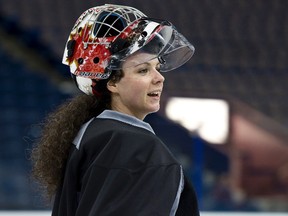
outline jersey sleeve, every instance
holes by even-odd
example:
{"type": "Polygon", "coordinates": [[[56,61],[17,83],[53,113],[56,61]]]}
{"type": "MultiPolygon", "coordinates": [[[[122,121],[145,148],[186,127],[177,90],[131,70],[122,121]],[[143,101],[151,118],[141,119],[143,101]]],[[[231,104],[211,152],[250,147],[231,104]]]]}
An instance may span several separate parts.
{"type": "Polygon", "coordinates": [[[78,216],[87,215],[92,216],[96,215],[107,216],[117,216],[121,215],[130,216],[151,216],[155,215],[160,216],[175,215],[179,201],[181,192],[183,188],[183,178],[182,169],[179,164],[174,164],[172,165],[164,165],[147,167],[132,171],[125,169],[109,169],[97,166],[93,166],[83,178],[83,184],[81,184],[86,186],[80,190],[78,207],[76,214],[78,216]]]}

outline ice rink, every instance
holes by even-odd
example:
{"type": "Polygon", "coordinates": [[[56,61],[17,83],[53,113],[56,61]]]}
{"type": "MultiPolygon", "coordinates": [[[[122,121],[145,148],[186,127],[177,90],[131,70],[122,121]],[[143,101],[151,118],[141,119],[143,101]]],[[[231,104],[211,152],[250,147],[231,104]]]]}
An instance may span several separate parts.
{"type": "MultiPolygon", "coordinates": [[[[225,212],[201,212],[200,216],[288,216],[288,213],[273,213],[269,212],[265,213],[258,213],[238,212],[229,213],[225,212]]],[[[48,211],[0,211],[0,216],[49,216],[52,214],[48,211]]]]}

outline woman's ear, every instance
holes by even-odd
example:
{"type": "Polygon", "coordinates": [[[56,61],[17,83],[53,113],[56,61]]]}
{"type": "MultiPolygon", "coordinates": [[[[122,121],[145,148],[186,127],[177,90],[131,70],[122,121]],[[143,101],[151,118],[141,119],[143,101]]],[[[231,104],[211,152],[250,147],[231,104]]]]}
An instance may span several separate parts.
{"type": "Polygon", "coordinates": [[[107,88],[110,92],[114,93],[117,92],[117,85],[114,81],[110,80],[107,82],[107,88]]]}

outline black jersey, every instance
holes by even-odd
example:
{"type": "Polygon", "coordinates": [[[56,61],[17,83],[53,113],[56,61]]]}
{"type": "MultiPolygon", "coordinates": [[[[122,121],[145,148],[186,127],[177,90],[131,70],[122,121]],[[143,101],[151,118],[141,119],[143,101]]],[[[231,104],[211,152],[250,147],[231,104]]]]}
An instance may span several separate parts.
{"type": "Polygon", "coordinates": [[[150,216],[190,215],[193,216],[199,215],[196,198],[194,191],[184,176],[181,166],[163,143],[154,133],[150,125],[133,117],[129,116],[113,111],[106,110],[97,117],[92,119],[83,126],[75,140],[68,159],[62,184],[57,193],[55,198],[52,215],[57,216],[150,216]]]}

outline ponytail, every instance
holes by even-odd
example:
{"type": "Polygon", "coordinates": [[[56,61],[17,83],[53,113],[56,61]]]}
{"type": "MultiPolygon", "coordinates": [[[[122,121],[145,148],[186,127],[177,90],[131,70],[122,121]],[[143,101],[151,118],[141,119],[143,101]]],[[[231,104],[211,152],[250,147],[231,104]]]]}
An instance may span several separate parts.
{"type": "Polygon", "coordinates": [[[31,157],[33,164],[32,174],[38,182],[39,181],[50,198],[54,195],[58,187],[61,182],[66,162],[72,142],[82,125],[91,118],[97,115],[105,109],[104,105],[99,104],[97,99],[95,96],[81,95],[75,97],[61,105],[57,110],[48,116],[43,124],[42,136],[38,142],[38,144],[32,151],[31,157]]]}
{"type": "Polygon", "coordinates": [[[102,95],[99,97],[83,94],[75,97],[61,105],[56,111],[47,116],[46,120],[44,121],[42,135],[38,142],[32,151],[31,156],[32,164],[33,162],[32,174],[35,178],[43,187],[50,199],[55,194],[57,189],[61,183],[66,163],[72,142],[83,124],[93,117],[98,115],[105,109],[111,109],[111,96],[109,91],[106,87],[108,81],[116,83],[124,76],[122,69],[117,71],[113,71],[108,80],[102,80],[97,82],[97,91],[102,95]]]}

